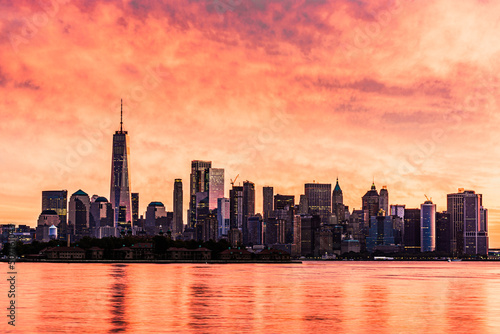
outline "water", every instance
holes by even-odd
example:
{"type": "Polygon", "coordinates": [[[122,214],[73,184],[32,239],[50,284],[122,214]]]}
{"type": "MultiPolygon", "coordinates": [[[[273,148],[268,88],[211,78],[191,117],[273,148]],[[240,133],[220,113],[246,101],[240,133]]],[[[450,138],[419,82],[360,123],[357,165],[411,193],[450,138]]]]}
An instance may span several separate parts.
{"type": "MultiPolygon", "coordinates": [[[[500,333],[500,265],[495,263],[402,262],[306,262],[302,264],[235,264],[217,265],[195,264],[78,264],[18,263],[17,327],[12,331],[3,314],[0,332],[17,333],[290,333],[500,333]]],[[[8,306],[6,297],[8,289],[2,278],[1,307],[8,306]]],[[[7,265],[1,265],[5,274],[7,265]]]]}

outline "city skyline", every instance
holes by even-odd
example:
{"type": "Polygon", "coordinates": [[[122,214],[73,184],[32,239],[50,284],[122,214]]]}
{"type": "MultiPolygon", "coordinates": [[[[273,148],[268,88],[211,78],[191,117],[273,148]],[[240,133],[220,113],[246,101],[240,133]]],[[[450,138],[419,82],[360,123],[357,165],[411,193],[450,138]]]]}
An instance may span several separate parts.
{"type": "Polygon", "coordinates": [[[256,184],[255,212],[262,212],[262,186],[274,186],[274,194],[294,195],[297,204],[305,183],[315,182],[334,185],[338,177],[348,209],[361,209],[361,199],[374,180],[378,190],[387,185],[390,204],[406,204],[406,208],[419,208],[428,194],[441,212],[446,209],[446,195],[465,187],[482,194],[489,213],[490,247],[500,247],[499,211],[500,181],[496,168],[498,111],[498,68],[496,39],[498,4],[472,0],[446,7],[447,1],[419,4],[411,1],[366,3],[339,2],[335,4],[305,1],[292,5],[293,11],[280,3],[246,2],[221,12],[203,0],[189,5],[175,1],[168,7],[121,5],[116,2],[91,4],[77,1],[60,5],[46,24],[38,26],[31,38],[12,40],[13,35],[22,37],[23,21],[13,17],[24,17],[31,21],[42,10],[36,2],[26,1],[23,5],[2,5],[8,19],[2,28],[10,33],[1,42],[0,89],[5,98],[0,104],[2,149],[1,158],[0,222],[35,225],[40,212],[41,191],[67,189],[70,195],[80,189],[88,193],[108,197],[112,136],[118,124],[119,98],[124,98],[124,122],[130,137],[130,191],[140,193],[140,215],[151,201],[160,201],[172,212],[174,179],[184,180],[183,221],[187,223],[189,175],[191,160],[206,160],[225,170],[225,197],[229,197],[229,180],[240,174],[238,183],[248,180],[256,184]],[[253,14],[255,22],[244,21],[238,14],[245,10],[253,14]],[[96,29],[101,29],[100,39],[85,38],[96,29]],[[135,30],[138,38],[130,39],[122,32],[135,30]],[[412,30],[414,39],[399,35],[412,30]],[[419,18],[427,23],[415,30],[419,18]],[[189,19],[191,15],[200,16],[200,22],[189,19]],[[301,18],[288,12],[303,12],[301,18]],[[88,27],[89,15],[96,21],[88,27]],[[251,34],[257,28],[259,37],[251,34]]]}

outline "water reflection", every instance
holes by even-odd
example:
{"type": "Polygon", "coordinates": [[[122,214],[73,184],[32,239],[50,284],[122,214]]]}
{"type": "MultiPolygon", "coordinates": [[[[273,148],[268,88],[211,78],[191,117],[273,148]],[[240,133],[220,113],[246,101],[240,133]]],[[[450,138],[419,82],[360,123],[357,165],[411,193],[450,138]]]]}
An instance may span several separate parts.
{"type": "Polygon", "coordinates": [[[484,281],[476,280],[462,280],[453,280],[449,283],[447,291],[448,297],[446,304],[446,319],[449,332],[484,333],[485,323],[488,319],[485,319],[486,311],[485,305],[486,301],[484,290],[484,281]]]}
{"type": "Polygon", "coordinates": [[[110,312],[112,316],[111,321],[112,327],[109,332],[112,333],[126,332],[129,324],[126,315],[126,296],[128,291],[127,272],[127,265],[123,264],[113,264],[110,275],[112,277],[113,283],[111,287],[111,295],[110,302],[111,308],[110,312]]]}
{"type": "MultiPolygon", "coordinates": [[[[496,320],[500,310],[500,266],[495,263],[464,263],[454,266],[432,263],[319,263],[311,262],[303,265],[203,265],[181,264],[175,265],[129,264],[20,264],[19,299],[19,322],[15,330],[19,333],[52,333],[56,332],[79,333],[244,333],[450,333],[500,333],[500,323],[496,320]]],[[[0,326],[0,334],[11,330],[0,326]]],[[[0,301],[5,302],[7,296],[0,295],[0,301]]]]}

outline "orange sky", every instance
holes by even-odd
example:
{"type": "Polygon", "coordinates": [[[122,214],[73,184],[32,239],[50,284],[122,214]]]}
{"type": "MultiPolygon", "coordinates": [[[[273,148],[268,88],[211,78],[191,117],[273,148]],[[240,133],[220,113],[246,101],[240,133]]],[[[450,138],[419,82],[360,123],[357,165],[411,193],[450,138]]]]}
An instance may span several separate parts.
{"type": "Polygon", "coordinates": [[[499,106],[500,3],[486,0],[442,1],[333,1],[221,0],[165,1],[99,1],[55,0],[44,9],[37,1],[0,1],[0,223],[35,224],[40,211],[42,190],[67,189],[70,194],[80,189],[109,198],[112,135],[119,126],[119,99],[124,98],[124,127],[130,134],[132,191],[141,193],[141,213],[152,200],[162,201],[172,211],[173,179],[183,178],[186,209],[191,159],[212,160],[214,167],[226,168],[226,190],[230,179],[240,174],[239,180],[251,180],[257,184],[257,211],[261,211],[262,185],[273,185],[276,193],[301,195],[305,182],[334,183],[338,174],[346,203],[351,209],[361,207],[361,197],[369,188],[374,177],[377,187],[388,186],[390,203],[417,207],[425,200],[424,194],[431,196],[441,212],[446,209],[446,195],[461,187],[482,193],[490,215],[490,247],[500,247],[500,180],[497,160],[500,155],[499,106]]]}

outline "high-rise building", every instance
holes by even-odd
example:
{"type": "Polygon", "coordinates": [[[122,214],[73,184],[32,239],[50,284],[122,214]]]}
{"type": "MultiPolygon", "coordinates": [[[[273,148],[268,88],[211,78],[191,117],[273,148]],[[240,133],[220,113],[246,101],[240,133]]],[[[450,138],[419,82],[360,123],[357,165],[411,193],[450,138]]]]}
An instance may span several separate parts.
{"type": "Polygon", "coordinates": [[[331,213],[332,195],[331,184],[307,183],[305,186],[305,193],[308,205],[308,213],[311,215],[320,215],[322,223],[328,223],[331,213]]]}
{"type": "Polygon", "coordinates": [[[334,188],[332,195],[332,213],[336,216],[337,222],[338,223],[342,223],[345,219],[345,207],[343,203],[343,193],[341,189],[337,178],[335,187],[334,188]]]}
{"type": "Polygon", "coordinates": [[[295,205],[295,196],[291,195],[282,195],[278,194],[274,196],[274,210],[284,210],[288,207],[289,209],[293,209],[295,205]]]}
{"type": "Polygon", "coordinates": [[[451,223],[451,218],[449,213],[445,212],[436,212],[436,251],[447,254],[451,254],[452,244],[452,237],[453,227],[451,223]]]}
{"type": "Polygon", "coordinates": [[[321,217],[318,215],[300,215],[301,239],[301,256],[312,257],[317,253],[316,248],[320,246],[316,244],[316,233],[319,233],[319,229],[321,224],[321,217]]]}
{"type": "Polygon", "coordinates": [[[90,207],[90,199],[87,193],[86,193],[80,189],[76,192],[72,194],[69,203],[68,221],[68,225],[72,226],[73,230],[73,234],[77,240],[78,240],[85,236],[88,236],[90,207]]]}
{"type": "Polygon", "coordinates": [[[90,224],[89,222],[90,227],[95,227],[97,228],[103,226],[114,226],[114,215],[113,211],[112,206],[105,197],[97,197],[92,199],[90,205],[90,216],[89,214],[90,224]]]}
{"type": "Polygon", "coordinates": [[[385,187],[384,185],[380,191],[379,198],[379,209],[385,210],[384,211],[385,215],[389,215],[389,197],[387,189],[386,185],[385,187]]]}
{"type": "Polygon", "coordinates": [[[209,210],[213,210],[217,208],[217,202],[218,198],[224,198],[224,169],[220,168],[209,168],[208,171],[208,190],[207,188],[209,199],[209,210]]]}
{"type": "Polygon", "coordinates": [[[56,190],[54,191],[42,191],[42,211],[47,210],[54,210],[58,214],[60,219],[60,223],[66,224],[67,220],[67,190],[56,190]]]}
{"type": "Polygon", "coordinates": [[[227,238],[230,228],[230,200],[227,198],[219,198],[218,201],[217,213],[218,229],[218,239],[220,239],[224,236],[226,236],[227,238]]]}
{"type": "Polygon", "coordinates": [[[262,222],[261,217],[257,216],[250,216],[252,217],[248,217],[247,223],[248,231],[248,244],[253,246],[254,245],[261,245],[263,242],[262,237],[263,231],[262,226],[262,222]]]}
{"type": "Polygon", "coordinates": [[[237,229],[242,233],[243,225],[243,186],[233,186],[230,192],[230,229],[237,229]]]}
{"type": "Polygon", "coordinates": [[[116,227],[125,228],[133,227],[130,185],[129,170],[129,160],[130,156],[128,132],[123,130],[123,109],[121,109],[121,115],[120,130],[115,132],[113,136],[113,147],[112,158],[110,199],[114,212],[114,222],[116,227]]]}
{"type": "Polygon", "coordinates": [[[366,246],[368,251],[372,252],[378,249],[380,250],[385,249],[391,248],[390,249],[396,250],[395,245],[394,231],[392,217],[390,216],[385,216],[385,212],[380,208],[378,215],[370,217],[371,222],[370,224],[369,235],[366,239],[366,246]]]}
{"type": "Polygon", "coordinates": [[[264,221],[267,221],[271,212],[274,210],[273,201],[274,191],[273,187],[268,186],[264,186],[266,187],[263,187],[263,215],[264,221]]]}
{"type": "Polygon", "coordinates": [[[308,206],[307,198],[305,194],[301,194],[303,195],[300,195],[299,210],[299,214],[305,215],[308,214],[308,206]]]}
{"type": "Polygon", "coordinates": [[[196,192],[196,221],[194,226],[196,235],[196,240],[203,240],[203,236],[204,232],[205,224],[210,214],[209,203],[209,195],[208,190],[204,192],[196,192]]]}
{"type": "Polygon", "coordinates": [[[195,160],[191,163],[190,186],[190,198],[188,220],[188,228],[194,228],[196,221],[196,193],[200,192],[204,192],[208,191],[208,185],[207,187],[208,179],[208,171],[211,167],[212,163],[211,161],[205,161],[195,160]]]}
{"type": "Polygon", "coordinates": [[[183,188],[182,179],[175,179],[174,185],[173,196],[173,211],[174,215],[173,226],[173,234],[176,235],[183,233],[183,188]]]}
{"type": "Polygon", "coordinates": [[[478,194],[471,190],[467,190],[459,189],[458,193],[447,195],[447,211],[450,215],[451,223],[453,227],[452,234],[452,252],[458,254],[481,255],[487,255],[488,251],[488,240],[487,227],[481,231],[481,217],[482,195],[478,194]]]}
{"type": "Polygon", "coordinates": [[[94,195],[91,200],[90,207],[89,221],[89,225],[90,235],[98,238],[102,235],[101,230],[109,230],[110,228],[114,228],[114,214],[112,206],[105,197],[99,197],[94,195]]]}
{"type": "Polygon", "coordinates": [[[139,193],[131,193],[131,197],[132,213],[132,218],[133,226],[137,226],[136,225],[139,219],[139,193]]]}
{"type": "Polygon", "coordinates": [[[436,205],[432,203],[432,201],[428,200],[421,204],[420,230],[421,252],[430,252],[435,251],[436,247],[436,205]]]}
{"type": "Polygon", "coordinates": [[[247,224],[248,218],[255,215],[255,184],[249,181],[244,181],[243,184],[243,229],[242,228],[243,236],[243,244],[246,245],[248,241],[248,228],[247,224]]]}
{"type": "Polygon", "coordinates": [[[167,212],[165,207],[163,203],[158,201],[149,203],[147,208],[146,215],[145,228],[148,234],[152,235],[157,233],[161,225],[162,232],[166,232],[168,228],[167,223],[167,212]]]}
{"type": "Polygon", "coordinates": [[[420,231],[420,223],[421,209],[405,209],[404,218],[404,247],[405,251],[411,253],[420,252],[421,248],[420,231]]]}
{"type": "Polygon", "coordinates": [[[378,214],[380,207],[380,200],[378,192],[377,192],[375,184],[373,183],[370,190],[362,197],[362,210],[367,210],[368,214],[368,219],[370,219],[370,217],[376,217],[378,214]]]}
{"type": "Polygon", "coordinates": [[[403,220],[404,220],[404,215],[405,205],[402,205],[397,204],[393,205],[390,205],[390,215],[393,216],[397,216],[403,220]]]}

